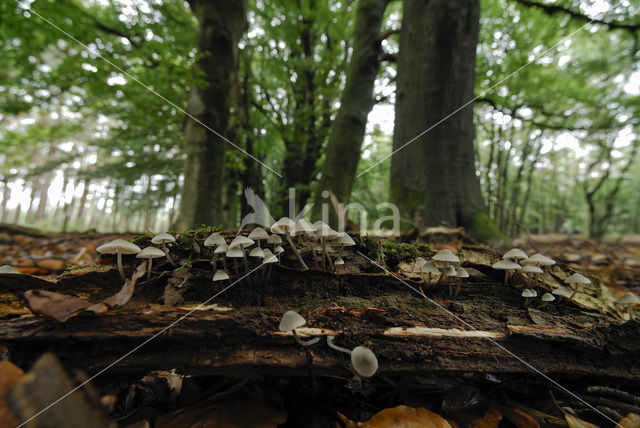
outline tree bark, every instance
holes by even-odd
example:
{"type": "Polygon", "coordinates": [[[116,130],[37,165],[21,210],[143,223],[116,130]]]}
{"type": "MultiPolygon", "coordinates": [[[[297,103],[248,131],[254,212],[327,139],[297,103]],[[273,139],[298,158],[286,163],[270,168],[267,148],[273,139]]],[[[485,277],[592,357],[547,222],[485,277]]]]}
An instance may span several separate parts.
{"type": "Polygon", "coordinates": [[[487,217],[475,168],[473,143],[474,130],[472,105],[463,106],[473,99],[476,51],[479,27],[479,0],[434,0],[430,1],[406,0],[404,6],[399,48],[395,122],[393,149],[399,151],[393,155],[391,165],[391,198],[399,207],[402,217],[413,219],[428,226],[447,222],[452,225],[460,225],[480,237],[492,237],[500,234],[487,217]]]}
{"type": "MultiPolygon", "coordinates": [[[[348,203],[361,152],[361,147],[366,128],[367,117],[373,106],[373,90],[381,59],[381,50],[380,29],[384,13],[390,0],[363,0],[358,3],[353,39],[353,52],[348,71],[345,87],[342,94],[340,107],[334,120],[326,151],[325,159],[313,209],[313,218],[321,219],[322,213],[322,203],[328,203],[328,199],[321,196],[324,190],[333,192],[341,203],[348,203]]],[[[330,209],[330,224],[336,226],[338,222],[335,210],[330,209]]]]}
{"type": "Polygon", "coordinates": [[[191,91],[187,108],[189,115],[185,120],[184,134],[186,154],[184,180],[179,215],[176,227],[179,231],[203,224],[216,224],[222,221],[222,182],[227,144],[222,138],[203,126],[202,123],[222,135],[226,135],[230,110],[230,81],[237,55],[237,44],[246,26],[246,2],[242,0],[222,1],[189,0],[189,4],[200,25],[198,45],[201,56],[196,66],[196,70],[201,73],[206,84],[194,86],[191,91]]]}

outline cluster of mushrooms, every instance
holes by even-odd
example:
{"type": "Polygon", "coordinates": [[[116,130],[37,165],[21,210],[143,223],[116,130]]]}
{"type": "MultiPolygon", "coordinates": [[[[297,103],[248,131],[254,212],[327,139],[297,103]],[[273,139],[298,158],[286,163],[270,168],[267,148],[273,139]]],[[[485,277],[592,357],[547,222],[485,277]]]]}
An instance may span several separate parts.
{"type": "MultiPolygon", "coordinates": [[[[237,235],[231,242],[227,243],[223,236],[216,232],[206,238],[204,245],[213,249],[214,256],[211,262],[214,268],[214,281],[229,280],[229,268],[226,258],[234,258],[234,271],[236,276],[242,275],[237,260],[243,258],[244,272],[248,274],[251,265],[264,266],[279,262],[278,256],[284,252],[282,236],[286,239],[298,262],[303,270],[309,270],[302,253],[310,253],[316,268],[325,268],[344,264],[343,255],[344,247],[355,245],[355,241],[345,232],[337,232],[321,221],[311,223],[304,219],[294,221],[284,216],[270,227],[271,235],[261,227],[254,228],[247,236],[237,235]],[[258,261],[249,263],[249,258],[258,261]],[[337,257],[332,260],[334,253],[337,257]]],[[[267,282],[270,276],[271,267],[266,268],[265,275],[267,282]]]]}
{"type": "Polygon", "coordinates": [[[458,295],[461,285],[461,279],[470,277],[468,271],[461,266],[460,260],[451,250],[443,249],[434,255],[430,261],[418,256],[414,265],[414,272],[428,273],[428,278],[424,278],[425,284],[430,284],[432,279],[432,275],[438,275],[438,279],[436,283],[440,283],[444,278],[448,278],[449,294],[450,298],[458,295]],[[458,283],[453,294],[453,282],[458,283]]]}
{"type": "MultiPolygon", "coordinates": [[[[351,350],[334,344],[335,336],[327,336],[327,344],[330,348],[350,355],[352,368],[355,373],[355,376],[360,383],[363,378],[372,377],[376,372],[378,368],[378,362],[376,357],[372,350],[364,346],[358,346],[351,350]]],[[[301,315],[291,310],[284,313],[279,324],[279,330],[285,332],[291,331],[296,342],[305,348],[307,352],[309,347],[319,342],[321,338],[317,337],[306,341],[300,338],[296,333],[296,329],[306,324],[306,320],[301,315]]]]}
{"type": "Polygon", "coordinates": [[[175,243],[175,239],[170,233],[160,233],[152,238],[151,243],[154,244],[143,249],[128,241],[121,239],[116,239],[97,248],[96,251],[101,254],[116,255],[117,265],[121,278],[126,282],[126,277],[123,270],[122,261],[122,255],[136,255],[136,258],[144,259],[148,259],[147,274],[147,279],[151,278],[152,260],[155,258],[165,257],[170,262],[172,266],[177,267],[176,263],[171,257],[168,245],[175,243]]]}

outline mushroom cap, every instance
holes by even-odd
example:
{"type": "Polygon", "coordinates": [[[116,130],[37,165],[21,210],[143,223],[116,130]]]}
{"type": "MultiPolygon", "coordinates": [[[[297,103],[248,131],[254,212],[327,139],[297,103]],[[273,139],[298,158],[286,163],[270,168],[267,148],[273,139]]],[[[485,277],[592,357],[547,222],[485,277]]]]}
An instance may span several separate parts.
{"type": "Polygon", "coordinates": [[[575,273],[570,276],[564,280],[565,283],[572,284],[589,284],[592,282],[587,278],[579,273],[575,273]]]}
{"type": "Polygon", "coordinates": [[[21,272],[15,268],[9,265],[2,265],[4,266],[0,266],[0,274],[21,274],[21,272]]]}
{"type": "Polygon", "coordinates": [[[432,257],[433,260],[443,262],[448,262],[459,263],[459,259],[451,250],[447,249],[442,249],[444,250],[441,250],[432,257]]]}
{"type": "Polygon", "coordinates": [[[222,254],[227,252],[229,247],[228,246],[226,243],[222,243],[224,244],[219,244],[214,251],[214,254],[222,254]]]}
{"type": "Polygon", "coordinates": [[[630,292],[625,292],[621,297],[616,300],[616,303],[623,304],[640,304],[640,298],[639,298],[634,294],[630,292]]]}
{"type": "Polygon", "coordinates": [[[420,270],[422,266],[424,266],[427,262],[428,261],[421,257],[417,257],[414,264],[414,269],[416,270],[420,270]]]}
{"type": "Polygon", "coordinates": [[[521,250],[517,248],[513,248],[505,253],[503,256],[503,259],[527,259],[528,257],[526,253],[521,250]]]}
{"type": "Polygon", "coordinates": [[[343,265],[345,264],[344,260],[340,257],[339,257],[334,261],[334,265],[343,265]]]}
{"type": "Polygon", "coordinates": [[[279,331],[290,331],[302,326],[306,324],[306,320],[300,315],[296,311],[289,310],[282,315],[281,321],[279,325],[279,331]]]}
{"type": "Polygon", "coordinates": [[[216,232],[217,233],[213,233],[206,238],[204,242],[204,246],[208,247],[221,245],[226,243],[225,239],[220,234],[216,232]]]}
{"type": "Polygon", "coordinates": [[[282,243],[282,239],[276,234],[271,234],[267,239],[267,244],[280,244],[282,243]]]}
{"type": "Polygon", "coordinates": [[[252,257],[264,258],[265,256],[264,250],[260,248],[256,247],[250,251],[249,256],[252,257]]]}
{"type": "Polygon", "coordinates": [[[239,246],[234,246],[236,247],[229,247],[227,251],[226,252],[226,257],[229,258],[242,258],[244,257],[244,253],[243,249],[239,246]]]}
{"type": "Polygon", "coordinates": [[[332,245],[345,246],[352,246],[356,245],[355,241],[352,239],[350,235],[345,232],[341,232],[337,238],[331,240],[332,245]]]}
{"type": "Polygon", "coordinates": [[[255,241],[267,239],[269,238],[269,234],[262,228],[260,227],[256,227],[249,233],[248,238],[249,238],[255,241]]]}
{"type": "Polygon", "coordinates": [[[272,225],[270,229],[272,233],[280,234],[284,234],[289,233],[294,229],[295,225],[294,221],[287,217],[281,217],[277,222],[272,225]]]}
{"type": "Polygon", "coordinates": [[[535,297],[537,294],[534,290],[528,289],[524,289],[521,294],[522,297],[529,298],[535,297]]]}
{"type": "Polygon", "coordinates": [[[105,244],[104,244],[95,249],[96,251],[102,254],[116,254],[118,251],[122,254],[138,254],[141,250],[138,246],[128,241],[121,239],[117,239],[105,244]]]}
{"type": "Polygon", "coordinates": [[[307,220],[303,218],[296,220],[294,228],[291,232],[292,236],[306,235],[310,235],[314,233],[317,228],[307,220]]]}
{"type": "Polygon", "coordinates": [[[554,295],[550,293],[547,292],[546,294],[545,292],[541,298],[541,299],[543,302],[547,302],[554,301],[555,299],[554,295]]]}
{"type": "Polygon", "coordinates": [[[376,372],[378,368],[378,362],[374,353],[368,348],[364,346],[356,346],[351,353],[351,363],[353,368],[358,375],[365,378],[373,376],[376,372]]]}
{"type": "Polygon", "coordinates": [[[554,289],[552,292],[552,294],[561,296],[566,297],[570,297],[573,293],[574,292],[570,289],[565,287],[561,287],[554,289]]]}
{"type": "Polygon", "coordinates": [[[467,270],[461,267],[457,267],[456,269],[455,267],[456,273],[456,277],[461,278],[468,278],[469,276],[469,274],[467,270]]]}
{"type": "Polygon", "coordinates": [[[217,270],[214,275],[213,277],[213,281],[218,281],[227,280],[229,279],[229,275],[226,271],[222,270],[217,270]]]}
{"type": "Polygon", "coordinates": [[[156,247],[150,246],[141,250],[136,256],[136,258],[155,258],[164,257],[167,255],[162,250],[156,247]]]}
{"type": "Polygon", "coordinates": [[[492,265],[492,268],[496,270],[518,270],[522,268],[519,264],[513,261],[508,259],[504,259],[499,261],[492,265]]]}
{"type": "Polygon", "coordinates": [[[446,277],[451,277],[456,276],[456,268],[451,265],[447,265],[442,275],[446,277]]]}
{"type": "Polygon", "coordinates": [[[277,254],[283,253],[284,252],[284,248],[280,245],[277,245],[274,249],[274,253],[277,254]]]}
{"type": "Polygon", "coordinates": [[[238,235],[233,239],[229,245],[229,249],[231,249],[237,247],[244,248],[253,245],[254,243],[253,239],[251,239],[242,235],[238,235]]]}
{"type": "Polygon", "coordinates": [[[543,271],[540,267],[533,264],[523,264],[521,272],[524,273],[534,273],[538,274],[543,273],[543,271]]]}
{"type": "Polygon", "coordinates": [[[278,259],[276,255],[267,250],[264,251],[265,255],[263,260],[263,264],[276,263],[278,262],[278,259]]]}
{"type": "Polygon", "coordinates": [[[439,274],[440,270],[436,267],[433,261],[427,261],[420,269],[421,272],[426,273],[439,274]]]}
{"type": "Polygon", "coordinates": [[[154,244],[163,244],[168,243],[175,242],[175,237],[168,233],[160,233],[153,237],[151,241],[154,244]]]}
{"type": "Polygon", "coordinates": [[[315,223],[314,222],[314,226],[318,226],[317,227],[314,233],[317,237],[323,237],[330,240],[338,238],[340,236],[340,232],[333,230],[330,226],[323,222],[319,221],[315,223]]]}
{"type": "Polygon", "coordinates": [[[521,264],[535,264],[543,266],[550,266],[555,264],[556,262],[554,260],[547,257],[539,253],[537,253],[533,255],[522,261],[521,264]]]}

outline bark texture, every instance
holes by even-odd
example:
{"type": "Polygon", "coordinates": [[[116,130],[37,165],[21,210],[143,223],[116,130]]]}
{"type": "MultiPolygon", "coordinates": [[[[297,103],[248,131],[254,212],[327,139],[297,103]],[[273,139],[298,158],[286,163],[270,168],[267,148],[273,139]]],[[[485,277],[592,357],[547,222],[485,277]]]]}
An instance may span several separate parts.
{"type": "MultiPolygon", "coordinates": [[[[361,147],[365,132],[367,117],[373,106],[372,95],[382,53],[380,35],[380,30],[384,13],[390,0],[363,0],[358,3],[353,40],[353,52],[348,71],[346,83],[341,98],[341,104],[333,124],[326,151],[322,174],[316,194],[313,214],[314,218],[320,219],[322,214],[322,203],[329,203],[329,199],[322,197],[323,190],[332,191],[341,203],[348,203],[361,152],[361,147]]],[[[330,209],[330,224],[338,226],[335,210],[330,209]]]]}
{"type": "MultiPolygon", "coordinates": [[[[200,25],[198,47],[201,55],[196,68],[206,83],[192,87],[189,99],[187,110],[190,115],[222,135],[226,135],[230,109],[230,97],[231,79],[237,56],[237,44],[246,26],[246,2],[242,0],[227,1],[223,0],[190,0],[189,4],[200,25]]],[[[204,224],[219,224],[222,220],[222,185],[225,161],[225,153],[228,143],[187,115],[184,130],[186,155],[184,184],[182,189],[180,211],[176,226],[179,231],[204,224]]]]}
{"type": "Polygon", "coordinates": [[[492,236],[495,230],[487,218],[475,167],[473,142],[474,130],[472,104],[459,109],[473,98],[476,52],[479,28],[479,0],[407,0],[404,5],[398,60],[398,69],[393,149],[399,151],[392,156],[391,173],[391,197],[400,209],[402,217],[415,221],[417,225],[436,226],[444,221],[452,225],[461,225],[484,236],[492,236]],[[432,127],[420,137],[415,137],[432,127]]]}

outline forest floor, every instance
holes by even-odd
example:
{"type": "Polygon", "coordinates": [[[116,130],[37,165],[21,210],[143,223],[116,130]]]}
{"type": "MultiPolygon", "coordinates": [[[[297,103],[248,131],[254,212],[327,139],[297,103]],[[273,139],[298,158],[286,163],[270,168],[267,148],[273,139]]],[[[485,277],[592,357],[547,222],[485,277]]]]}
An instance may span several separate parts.
{"type": "MultiPolygon", "coordinates": [[[[130,278],[124,285],[110,259],[99,258],[94,248],[114,238],[134,239],[136,234],[43,234],[33,230],[0,225],[0,265],[11,264],[27,275],[0,275],[0,358],[0,424],[0,428],[24,421],[79,384],[80,389],[31,421],[32,426],[56,426],[56,420],[77,426],[106,426],[115,419],[119,426],[331,427],[336,426],[466,426],[483,427],[590,426],[587,425],[640,427],[640,323],[612,303],[624,291],[640,292],[640,236],[599,242],[568,236],[532,236],[516,244],[528,252],[539,251],[559,261],[535,282],[517,275],[505,287],[501,274],[489,268],[501,254],[490,247],[456,241],[426,244],[398,244],[355,237],[357,245],[345,254],[345,264],[330,271],[315,268],[310,253],[304,258],[312,268],[303,272],[290,254],[269,275],[261,268],[231,286],[212,282],[211,256],[201,245],[209,230],[183,234],[172,251],[182,264],[174,270],[168,262],[154,262],[154,276],[135,275],[141,260],[127,258],[125,271],[130,278]],[[472,275],[452,297],[449,284],[429,282],[424,274],[413,273],[412,263],[417,255],[428,257],[438,248],[454,249],[472,275]],[[519,295],[525,287],[537,289],[538,296],[557,287],[574,271],[584,272],[594,283],[571,299],[547,305],[526,301],[519,295]],[[330,349],[323,339],[331,334],[342,347],[367,346],[375,352],[380,366],[375,376],[361,380],[350,371],[349,356],[330,349]],[[323,341],[305,349],[297,344],[290,333],[277,330],[281,315],[288,310],[298,310],[308,321],[295,332],[305,340],[320,336],[323,341]]],[[[149,238],[135,239],[143,248],[149,238]]]]}

